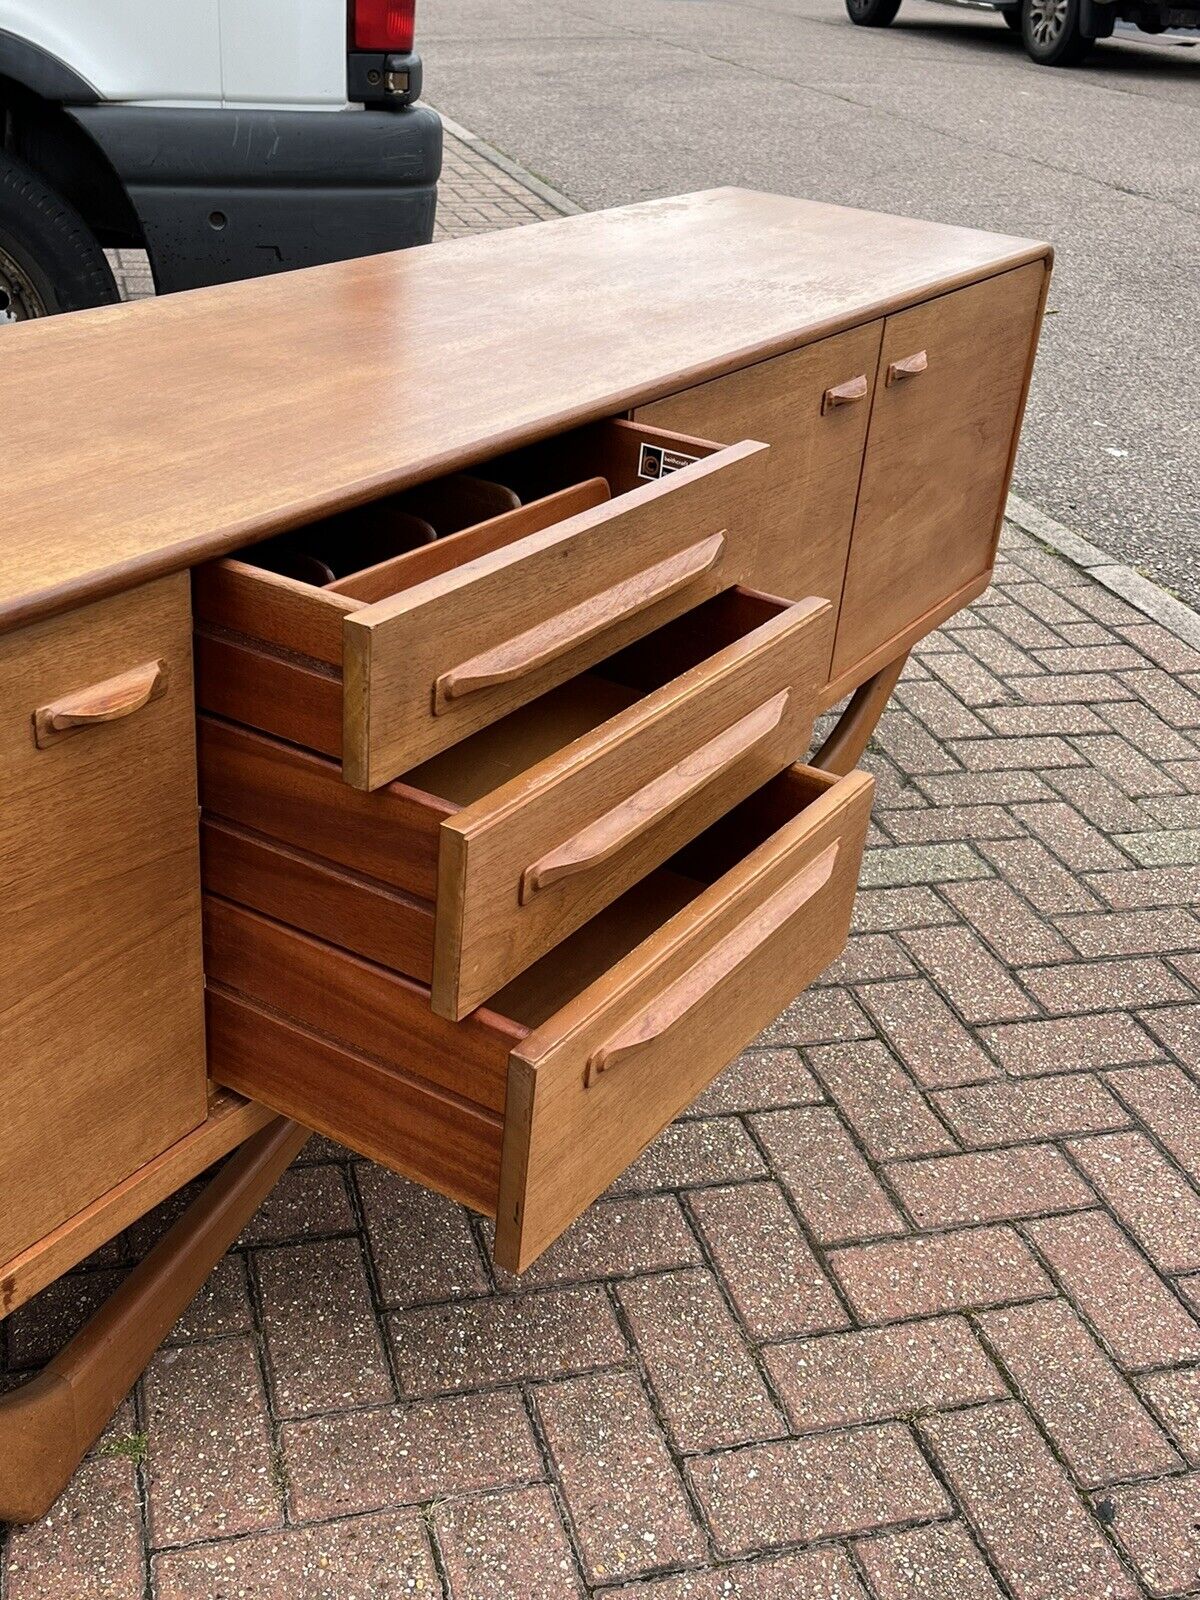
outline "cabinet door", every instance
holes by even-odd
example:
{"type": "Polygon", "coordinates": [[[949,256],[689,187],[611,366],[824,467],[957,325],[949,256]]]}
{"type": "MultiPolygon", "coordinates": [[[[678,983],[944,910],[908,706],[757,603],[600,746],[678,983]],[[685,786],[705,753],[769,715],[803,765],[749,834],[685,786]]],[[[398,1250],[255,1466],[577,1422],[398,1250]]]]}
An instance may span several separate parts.
{"type": "Polygon", "coordinates": [[[870,657],[925,618],[924,632],[941,618],[928,615],[991,571],[1047,271],[1039,261],[941,297],[886,319],[835,649],[833,678],[883,664],[870,657]]]}
{"type": "Polygon", "coordinates": [[[836,612],[841,592],[883,324],[879,320],[639,408],[635,418],[658,427],[705,438],[754,438],[770,444],[761,500],[758,569],[751,581],[760,591],[792,601],[812,595],[831,600],[836,612]]]}
{"type": "Polygon", "coordinates": [[[179,575],[0,637],[0,1131],[0,1263],[5,1263],[198,1125],[206,1113],[190,609],[187,575],[179,575]]]}

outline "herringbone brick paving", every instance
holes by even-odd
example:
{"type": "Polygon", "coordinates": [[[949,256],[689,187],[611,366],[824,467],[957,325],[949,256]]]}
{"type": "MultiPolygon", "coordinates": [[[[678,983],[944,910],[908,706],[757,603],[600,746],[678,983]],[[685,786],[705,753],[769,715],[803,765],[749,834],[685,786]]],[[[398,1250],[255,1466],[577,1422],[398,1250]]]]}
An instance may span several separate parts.
{"type": "MultiPolygon", "coordinates": [[[[520,1282],[490,1268],[487,1223],[315,1138],[198,1299],[59,1504],[40,1525],[11,1532],[3,1552],[3,1600],[252,1597],[703,1600],[1119,1600],[1200,1592],[1200,867],[1200,654],[1024,535],[1009,529],[993,589],[915,652],[867,759],[879,787],[850,949],[520,1282]]],[[[4,1324],[8,1382],[45,1360],[163,1226],[161,1214],[123,1236],[4,1324]]]]}

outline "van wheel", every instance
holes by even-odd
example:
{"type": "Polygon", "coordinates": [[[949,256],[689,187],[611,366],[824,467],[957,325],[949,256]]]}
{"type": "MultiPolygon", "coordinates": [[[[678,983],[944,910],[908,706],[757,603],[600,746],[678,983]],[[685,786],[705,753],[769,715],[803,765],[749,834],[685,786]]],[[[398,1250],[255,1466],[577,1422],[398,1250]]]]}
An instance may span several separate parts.
{"type": "Polygon", "coordinates": [[[1079,0],[1022,0],[1021,15],[1021,30],[1026,53],[1037,63],[1057,67],[1077,64],[1085,58],[1093,42],[1081,32],[1079,0]]]}
{"type": "Polygon", "coordinates": [[[897,15],[900,5],[900,0],[845,0],[847,12],[852,22],[859,26],[868,27],[885,27],[891,24],[897,15]]]}
{"type": "Polygon", "coordinates": [[[7,154],[0,153],[0,325],[118,301],[117,285],[99,243],[75,210],[44,184],[35,172],[7,154]]]}

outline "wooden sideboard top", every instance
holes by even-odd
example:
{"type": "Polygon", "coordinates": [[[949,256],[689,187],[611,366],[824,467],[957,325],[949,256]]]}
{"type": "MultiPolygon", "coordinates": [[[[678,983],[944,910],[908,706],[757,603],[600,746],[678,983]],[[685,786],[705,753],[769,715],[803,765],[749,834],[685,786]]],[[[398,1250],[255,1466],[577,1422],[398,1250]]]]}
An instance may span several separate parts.
{"type": "Polygon", "coordinates": [[[1050,254],[1048,246],[1031,241],[734,189],[722,189],[29,324],[4,332],[0,390],[6,449],[0,520],[0,630],[232,550],[267,534],[476,461],[509,447],[680,389],[940,292],[1050,254]]]}

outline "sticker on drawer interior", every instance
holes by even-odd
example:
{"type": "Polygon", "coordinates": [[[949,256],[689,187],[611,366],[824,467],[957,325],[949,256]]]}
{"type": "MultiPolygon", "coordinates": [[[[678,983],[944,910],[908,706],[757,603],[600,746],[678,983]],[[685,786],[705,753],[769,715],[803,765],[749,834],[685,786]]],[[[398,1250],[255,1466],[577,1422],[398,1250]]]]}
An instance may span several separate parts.
{"type": "Polygon", "coordinates": [[[693,464],[702,458],[658,445],[641,443],[639,455],[638,478],[656,480],[685,466],[693,464]]]}

